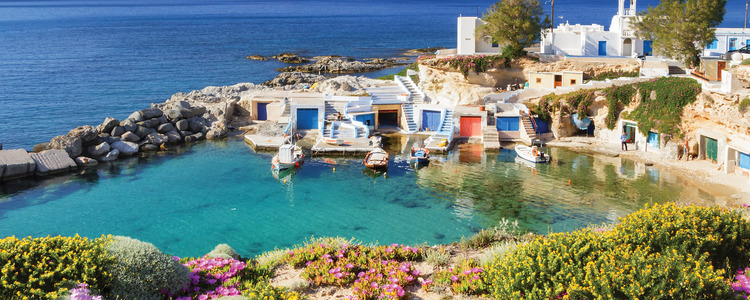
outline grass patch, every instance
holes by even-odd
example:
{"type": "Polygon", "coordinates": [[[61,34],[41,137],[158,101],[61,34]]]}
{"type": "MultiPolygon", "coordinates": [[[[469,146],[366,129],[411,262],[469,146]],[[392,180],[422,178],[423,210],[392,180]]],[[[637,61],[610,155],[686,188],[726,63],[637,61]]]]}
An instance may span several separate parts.
{"type": "Polygon", "coordinates": [[[747,97],[742,100],[741,101],[738,105],[739,110],[743,113],[746,112],[747,108],[750,107],[750,98],[747,97]]]}

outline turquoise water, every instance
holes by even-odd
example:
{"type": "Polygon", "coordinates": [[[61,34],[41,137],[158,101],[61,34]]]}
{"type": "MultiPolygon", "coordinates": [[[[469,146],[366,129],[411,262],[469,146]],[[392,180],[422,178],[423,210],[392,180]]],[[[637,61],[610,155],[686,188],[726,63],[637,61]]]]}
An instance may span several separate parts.
{"type": "MultiPolygon", "coordinates": [[[[0,236],[79,235],[93,237],[103,234],[126,235],[150,242],[166,252],[181,256],[203,255],[219,243],[228,243],[242,254],[251,255],[300,243],[311,236],[332,236],[353,237],[366,242],[421,244],[450,243],[471,235],[480,228],[496,225],[501,219],[518,220],[523,230],[544,233],[577,229],[592,223],[612,222],[647,203],[673,201],[689,196],[711,204],[713,195],[690,188],[672,175],[631,162],[590,157],[559,149],[549,149],[554,161],[535,169],[516,161],[514,151],[485,153],[476,145],[465,145],[445,156],[436,156],[428,167],[416,171],[410,167],[404,155],[393,155],[387,175],[373,178],[365,174],[359,158],[309,158],[296,173],[277,180],[270,171],[271,153],[255,153],[242,140],[233,139],[225,142],[205,142],[166,154],[127,159],[70,175],[51,178],[45,182],[15,181],[0,187],[0,236]]],[[[402,141],[390,139],[387,150],[392,154],[400,152],[402,141]]]]}

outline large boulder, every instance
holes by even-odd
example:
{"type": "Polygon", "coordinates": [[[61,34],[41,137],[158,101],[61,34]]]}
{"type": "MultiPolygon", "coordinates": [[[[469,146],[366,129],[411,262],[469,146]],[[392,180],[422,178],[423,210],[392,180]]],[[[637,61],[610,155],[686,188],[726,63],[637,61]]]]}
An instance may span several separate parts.
{"type": "Polygon", "coordinates": [[[36,167],[36,164],[29,154],[24,149],[17,149],[13,150],[0,150],[0,181],[6,181],[11,179],[25,177],[31,175],[34,171],[36,167]]]}
{"type": "MultiPolygon", "coordinates": [[[[49,143],[42,143],[35,145],[33,148],[33,152],[40,152],[51,149],[50,148],[49,145],[49,143]]],[[[2,150],[1,148],[0,150],[2,150]]]]}
{"type": "Polygon", "coordinates": [[[84,156],[79,156],[74,160],[77,166],[81,167],[85,167],[94,166],[98,164],[98,161],[94,159],[84,156]]]}
{"type": "Polygon", "coordinates": [[[222,128],[216,128],[212,127],[206,134],[206,138],[210,140],[222,138],[222,137],[226,136],[227,132],[227,130],[222,128]]]}
{"type": "Polygon", "coordinates": [[[112,129],[111,134],[112,137],[119,137],[126,132],[125,128],[122,126],[117,126],[112,129]]]}
{"type": "Polygon", "coordinates": [[[120,121],[114,118],[108,117],[99,125],[96,128],[99,133],[111,133],[113,129],[117,126],[119,126],[120,121]]]}
{"type": "Polygon", "coordinates": [[[120,155],[125,155],[127,156],[132,155],[138,152],[139,151],[139,147],[136,143],[125,141],[119,141],[112,144],[111,148],[118,150],[120,153],[120,155]]]}
{"type": "Polygon", "coordinates": [[[126,119],[120,123],[120,127],[121,125],[126,131],[133,132],[137,129],[136,126],[138,126],[135,122],[129,119],[126,119]]]}
{"type": "Polygon", "coordinates": [[[147,108],[140,111],[141,116],[142,114],[143,119],[148,119],[161,117],[163,115],[163,111],[157,108],[147,108]]]}
{"type": "Polygon", "coordinates": [[[196,117],[188,120],[189,122],[189,131],[196,132],[205,132],[206,130],[206,123],[204,118],[200,117],[196,117]]]}
{"type": "Polygon", "coordinates": [[[121,137],[124,141],[133,142],[137,142],[142,139],[135,133],[131,132],[127,131],[129,132],[125,132],[121,137]]]}
{"type": "Polygon", "coordinates": [[[103,142],[97,145],[88,147],[87,149],[87,153],[92,156],[97,157],[105,154],[109,152],[111,149],[110,145],[106,142],[103,142]]]}
{"type": "Polygon", "coordinates": [[[170,123],[166,123],[159,125],[159,126],[157,130],[160,133],[164,134],[168,132],[176,130],[175,129],[175,127],[170,123]]]}
{"type": "Polygon", "coordinates": [[[182,141],[182,138],[178,132],[174,130],[165,133],[168,139],[168,143],[178,143],[182,141]]]}
{"type": "Polygon", "coordinates": [[[135,133],[139,139],[143,139],[152,131],[148,130],[152,128],[142,127],[144,126],[139,126],[136,131],[135,133]]]}
{"type": "Polygon", "coordinates": [[[92,140],[96,138],[99,132],[97,131],[95,127],[88,125],[84,125],[86,126],[80,126],[74,129],[70,130],[67,134],[67,136],[80,138],[82,142],[87,142],[92,140]]]}
{"type": "Polygon", "coordinates": [[[68,153],[62,150],[47,150],[39,153],[31,153],[29,154],[36,164],[36,168],[35,175],[42,176],[73,170],[77,168],[75,161],[70,156],[69,158],[68,153]]]}
{"type": "Polygon", "coordinates": [[[119,156],[119,150],[115,149],[113,149],[104,156],[99,159],[99,160],[104,162],[116,160],[119,156]]]}
{"type": "Polygon", "coordinates": [[[61,135],[52,138],[49,144],[50,149],[55,149],[64,150],[68,153],[70,158],[74,158],[78,156],[82,153],[82,140],[79,136],[61,135]]]}
{"type": "Polygon", "coordinates": [[[193,107],[186,101],[175,101],[167,104],[165,114],[169,120],[187,119],[195,116],[199,116],[206,112],[206,108],[202,106],[193,107]]]}
{"type": "Polygon", "coordinates": [[[139,111],[136,111],[127,117],[127,120],[130,120],[135,123],[136,122],[138,122],[143,121],[143,117],[139,111]]]}
{"type": "Polygon", "coordinates": [[[150,133],[146,138],[150,143],[156,145],[160,145],[165,143],[168,142],[168,137],[162,134],[158,133],[150,133]]]}
{"type": "Polygon", "coordinates": [[[175,123],[175,128],[179,131],[184,131],[188,130],[189,126],[189,122],[186,120],[180,120],[175,123]]]}

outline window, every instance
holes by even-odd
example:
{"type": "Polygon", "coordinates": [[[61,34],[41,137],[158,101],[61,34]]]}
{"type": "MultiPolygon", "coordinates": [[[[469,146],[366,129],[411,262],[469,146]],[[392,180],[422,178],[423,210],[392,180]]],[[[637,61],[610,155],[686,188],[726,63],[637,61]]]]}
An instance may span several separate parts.
{"type": "Polygon", "coordinates": [[[536,78],[536,83],[539,84],[542,82],[541,78],[536,78]]]}
{"type": "Polygon", "coordinates": [[[713,39],[709,45],[708,44],[707,49],[717,49],[718,47],[718,41],[717,39],[713,39]]]}
{"type": "Polygon", "coordinates": [[[729,50],[737,50],[737,39],[735,38],[730,38],[729,43],[729,50]]]}
{"type": "Polygon", "coordinates": [[[494,42],[490,45],[494,48],[495,48],[499,47],[498,43],[494,43],[494,42]]]}
{"type": "Polygon", "coordinates": [[[570,81],[570,85],[575,85],[576,84],[576,80],[575,79],[571,79],[570,81]]]}

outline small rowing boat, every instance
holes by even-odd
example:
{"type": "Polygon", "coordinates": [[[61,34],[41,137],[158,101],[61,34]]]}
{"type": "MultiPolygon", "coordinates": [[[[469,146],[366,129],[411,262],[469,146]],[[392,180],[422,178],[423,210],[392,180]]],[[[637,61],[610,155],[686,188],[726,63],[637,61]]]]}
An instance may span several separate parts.
{"type": "Polygon", "coordinates": [[[383,169],[387,168],[389,159],[388,153],[381,148],[375,148],[367,154],[365,158],[363,163],[367,168],[374,169],[383,169]]]}
{"type": "Polygon", "coordinates": [[[341,141],[337,139],[328,137],[324,137],[320,139],[325,143],[332,145],[340,145],[341,143],[341,141]]]}
{"type": "Polygon", "coordinates": [[[537,146],[530,147],[523,145],[515,145],[515,150],[518,156],[528,161],[535,163],[544,163],[549,162],[549,156],[544,154],[545,153],[538,150],[537,146]]]}
{"type": "Polygon", "coordinates": [[[412,147],[411,152],[410,159],[410,163],[414,164],[414,167],[420,167],[425,166],[430,163],[429,162],[429,150],[425,148],[418,148],[416,149],[412,147]]]}

